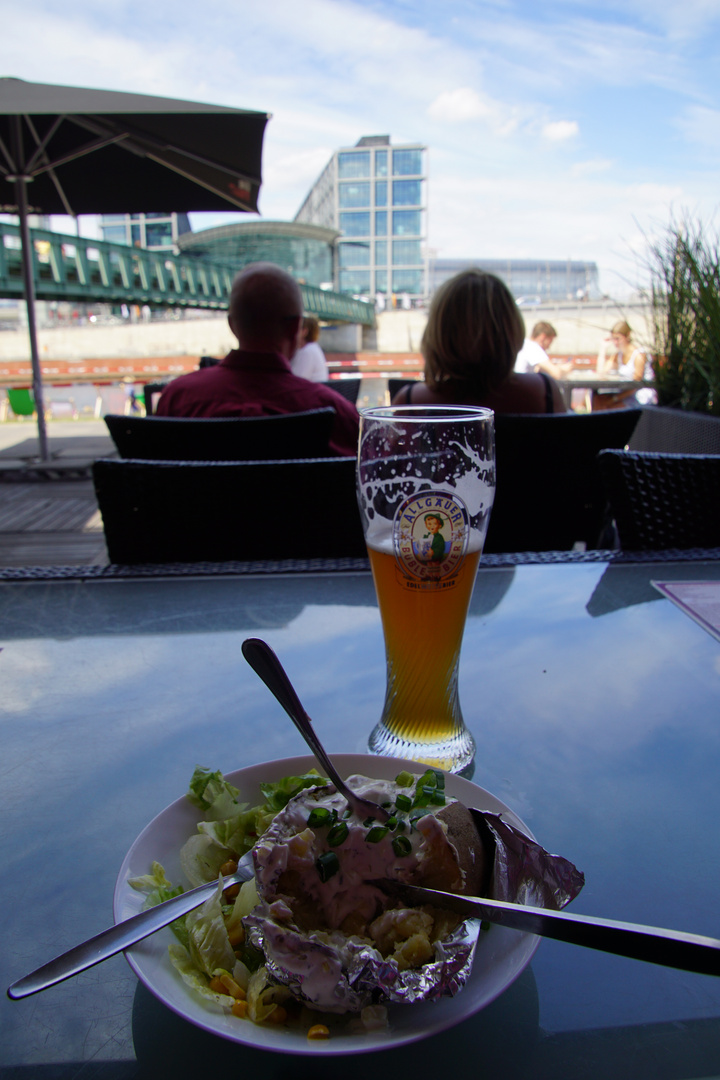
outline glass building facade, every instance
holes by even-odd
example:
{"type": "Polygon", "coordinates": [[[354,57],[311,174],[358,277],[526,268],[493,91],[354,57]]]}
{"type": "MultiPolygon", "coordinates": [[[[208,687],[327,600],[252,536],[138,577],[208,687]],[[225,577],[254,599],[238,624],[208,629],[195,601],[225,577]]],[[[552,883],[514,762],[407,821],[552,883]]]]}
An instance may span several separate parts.
{"type": "Polygon", "coordinates": [[[299,283],[319,287],[333,287],[333,244],[337,237],[337,230],[285,222],[267,222],[254,219],[190,233],[180,238],[179,246],[182,253],[208,257],[232,266],[237,271],[247,264],[258,261],[272,262],[289,272],[299,283]]]}
{"type": "Polygon", "coordinates": [[[192,230],[186,213],[137,213],[135,214],[106,214],[102,216],[100,225],[103,240],[140,248],[162,251],[177,251],[179,238],[192,230]]]}
{"type": "Polygon", "coordinates": [[[337,150],[295,216],[295,221],[335,228],[339,231],[334,285],[338,291],[366,296],[381,294],[387,296],[406,294],[416,300],[428,295],[428,277],[426,256],[427,224],[427,148],[419,145],[392,146],[388,135],[361,138],[356,146],[337,150]]]}
{"type": "Polygon", "coordinates": [[[495,275],[503,280],[517,300],[530,304],[562,300],[597,299],[601,296],[597,263],[568,260],[478,259],[431,259],[429,266],[430,292],[434,292],[444,281],[465,269],[475,267],[495,275]]]}

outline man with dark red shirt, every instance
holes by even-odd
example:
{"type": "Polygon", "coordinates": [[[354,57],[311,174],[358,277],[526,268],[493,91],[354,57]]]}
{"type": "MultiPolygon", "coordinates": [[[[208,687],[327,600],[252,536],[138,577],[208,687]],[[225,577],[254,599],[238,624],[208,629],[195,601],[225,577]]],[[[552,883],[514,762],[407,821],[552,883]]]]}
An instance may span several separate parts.
{"type": "Polygon", "coordinates": [[[253,416],[291,413],[332,406],[336,414],[329,443],[331,452],[339,456],[353,456],[357,449],[359,417],[354,405],[330,388],[292,374],[290,362],[296,350],[303,309],[301,290],[294,279],[279,267],[270,263],[253,263],[244,268],[234,279],[228,310],[229,327],[240,345],[218,364],[178,377],[165,388],[158,402],[157,415],[191,417],[253,416]]]}

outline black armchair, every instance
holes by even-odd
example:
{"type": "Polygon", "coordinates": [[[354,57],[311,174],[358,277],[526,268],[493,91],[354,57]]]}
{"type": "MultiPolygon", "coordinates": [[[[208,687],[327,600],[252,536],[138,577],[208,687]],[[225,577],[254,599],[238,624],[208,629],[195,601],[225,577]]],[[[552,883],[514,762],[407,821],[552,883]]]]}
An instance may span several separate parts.
{"type": "Polygon", "coordinates": [[[354,458],[233,462],[173,462],[103,459],[94,462],[93,478],[111,563],[124,564],[186,562],[262,561],[279,559],[356,558],[367,554],[356,496],[354,458]]]}
{"type": "Polygon", "coordinates": [[[121,457],[161,461],[231,461],[326,457],[330,455],[329,444],[335,413],[331,406],[302,412],[254,417],[195,418],[105,415],[105,422],[121,457]]]}
{"type": "Polygon", "coordinates": [[[621,547],[628,550],[649,550],[720,547],[720,455],[663,453],[605,450],[598,455],[598,466],[614,518],[621,547]]]}

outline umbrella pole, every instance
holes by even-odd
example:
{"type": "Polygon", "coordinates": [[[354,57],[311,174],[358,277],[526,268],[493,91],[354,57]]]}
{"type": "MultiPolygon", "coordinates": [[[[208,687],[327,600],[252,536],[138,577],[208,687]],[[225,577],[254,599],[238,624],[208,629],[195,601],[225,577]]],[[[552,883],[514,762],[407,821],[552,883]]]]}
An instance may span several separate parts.
{"type": "Polygon", "coordinates": [[[37,419],[40,459],[45,462],[50,460],[45,417],[42,377],[38,348],[35,309],[35,295],[33,273],[33,255],[28,218],[27,177],[18,176],[15,180],[15,187],[21,237],[22,260],[25,296],[26,300],[33,380],[33,390],[37,419]]]}

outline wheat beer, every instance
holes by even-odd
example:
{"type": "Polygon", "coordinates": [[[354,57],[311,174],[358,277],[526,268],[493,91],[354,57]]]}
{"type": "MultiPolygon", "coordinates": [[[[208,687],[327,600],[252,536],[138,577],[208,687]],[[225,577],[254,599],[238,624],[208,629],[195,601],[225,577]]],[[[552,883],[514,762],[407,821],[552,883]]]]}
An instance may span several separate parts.
{"type": "Polygon", "coordinates": [[[463,720],[458,695],[458,668],[464,628],[495,492],[494,417],[490,410],[465,406],[401,406],[362,410],[357,475],[358,498],[385,638],[387,681],[383,714],[370,736],[369,749],[375,753],[414,760],[455,772],[471,770],[476,746],[463,720]]]}
{"type": "Polygon", "coordinates": [[[464,728],[458,696],[457,674],[459,657],[467,613],[477,572],[480,551],[468,552],[452,578],[445,581],[429,582],[418,589],[404,576],[389,545],[386,551],[368,549],[383,627],[387,666],[387,689],[382,721],[386,734],[391,740],[397,740],[399,754],[403,745],[420,744],[428,754],[428,763],[443,766],[444,750],[464,728]]]}

